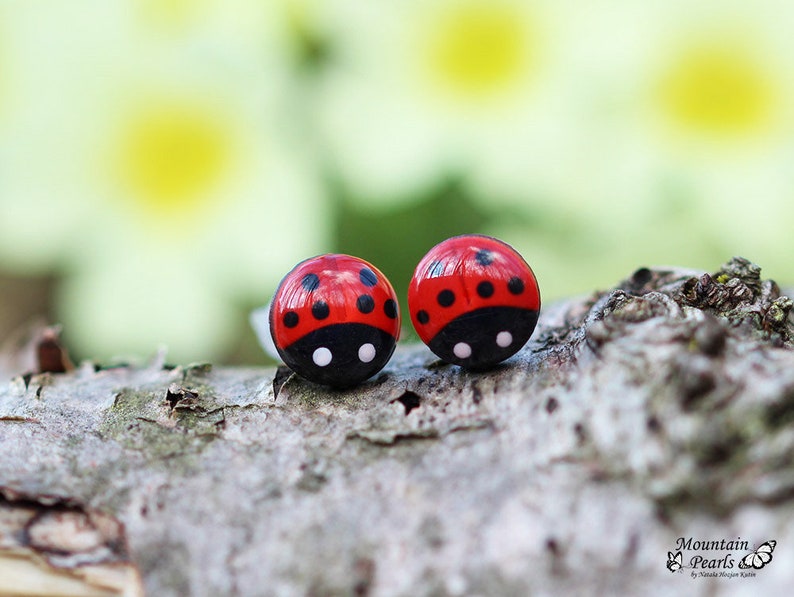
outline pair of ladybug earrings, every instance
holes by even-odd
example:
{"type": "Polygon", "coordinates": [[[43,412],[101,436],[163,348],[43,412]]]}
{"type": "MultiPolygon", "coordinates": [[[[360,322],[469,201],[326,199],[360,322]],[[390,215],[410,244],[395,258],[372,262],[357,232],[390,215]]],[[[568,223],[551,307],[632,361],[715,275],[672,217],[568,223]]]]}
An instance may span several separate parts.
{"type": "MultiPolygon", "coordinates": [[[[418,264],[409,287],[408,304],[412,322],[419,336],[437,356],[446,362],[474,370],[487,369],[515,354],[529,339],[537,323],[540,307],[539,287],[532,270],[518,252],[504,242],[483,235],[466,235],[450,238],[433,247],[418,264]]],[[[346,255],[326,254],[301,262],[280,281],[268,312],[269,330],[279,356],[296,374],[312,382],[337,387],[350,387],[371,377],[385,366],[395,349],[400,329],[400,313],[395,293],[388,279],[375,267],[362,259],[346,255]]]]}

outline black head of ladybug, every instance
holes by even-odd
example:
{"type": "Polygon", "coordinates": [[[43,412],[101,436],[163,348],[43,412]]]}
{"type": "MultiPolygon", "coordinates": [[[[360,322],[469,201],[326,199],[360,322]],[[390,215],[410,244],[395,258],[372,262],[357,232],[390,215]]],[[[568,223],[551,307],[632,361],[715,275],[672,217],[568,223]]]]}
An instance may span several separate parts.
{"type": "Polygon", "coordinates": [[[286,365],[302,377],[315,383],[341,388],[352,387],[371,377],[385,366],[395,349],[396,341],[394,336],[377,328],[365,324],[355,323],[341,323],[321,327],[306,335],[286,348],[280,349],[279,353],[286,365]]]}
{"type": "Polygon", "coordinates": [[[473,370],[482,370],[490,368],[512,356],[524,346],[535,329],[539,315],[538,311],[519,308],[502,306],[480,308],[461,314],[448,323],[427,345],[443,361],[461,366],[473,370]]]}

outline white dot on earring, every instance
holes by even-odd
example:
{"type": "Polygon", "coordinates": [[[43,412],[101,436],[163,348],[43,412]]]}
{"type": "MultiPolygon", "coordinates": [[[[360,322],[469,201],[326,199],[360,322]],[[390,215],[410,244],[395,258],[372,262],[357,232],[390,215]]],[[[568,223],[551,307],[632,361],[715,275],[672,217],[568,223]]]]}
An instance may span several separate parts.
{"type": "Polygon", "coordinates": [[[332,353],[328,348],[324,347],[318,347],[313,353],[312,357],[313,361],[316,365],[320,367],[324,367],[328,365],[332,360],[332,353]]]}
{"type": "Polygon", "coordinates": [[[469,344],[462,342],[458,342],[453,348],[453,352],[457,358],[464,359],[470,357],[472,353],[472,350],[469,344]]]}
{"type": "Polygon", "coordinates": [[[369,343],[364,343],[366,344],[361,345],[358,351],[358,356],[360,361],[365,363],[369,363],[375,358],[376,354],[376,350],[373,344],[369,343]]]}
{"type": "Polygon", "coordinates": [[[507,331],[502,331],[497,334],[496,338],[496,342],[499,347],[505,348],[511,345],[513,341],[513,338],[511,333],[507,331]]]}

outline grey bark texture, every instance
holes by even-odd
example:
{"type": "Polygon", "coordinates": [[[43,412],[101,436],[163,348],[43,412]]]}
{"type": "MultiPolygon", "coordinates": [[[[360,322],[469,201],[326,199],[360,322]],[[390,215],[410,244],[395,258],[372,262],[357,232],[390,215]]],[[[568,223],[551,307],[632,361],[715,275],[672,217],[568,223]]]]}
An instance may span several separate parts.
{"type": "Polygon", "coordinates": [[[438,362],[424,346],[401,346],[381,376],[349,391],[332,391],[305,382],[282,369],[152,365],[99,370],[87,363],[70,372],[16,376],[0,386],[0,594],[171,595],[517,595],[597,594],[790,595],[794,584],[794,373],[792,302],[749,261],[735,258],[712,276],[681,269],[642,269],[611,290],[545,307],[532,341],[518,355],[491,372],[472,373],[438,362]],[[679,540],[736,542],[724,549],[683,549],[683,570],[672,572],[665,567],[679,540]],[[739,561],[765,541],[776,541],[772,560],[760,570],[738,568],[739,561]],[[726,558],[720,567],[700,568],[696,555],[710,562],[726,558]],[[60,588],[31,590],[46,577],[60,588]]]}

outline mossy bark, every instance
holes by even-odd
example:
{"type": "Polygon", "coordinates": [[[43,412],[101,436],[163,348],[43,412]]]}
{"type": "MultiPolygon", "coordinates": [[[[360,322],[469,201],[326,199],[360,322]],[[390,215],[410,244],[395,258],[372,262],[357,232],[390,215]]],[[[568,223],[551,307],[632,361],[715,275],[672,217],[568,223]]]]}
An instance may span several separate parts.
{"type": "Polygon", "coordinates": [[[17,376],[0,386],[0,593],[114,595],[314,595],[741,594],[785,594],[794,584],[794,463],[794,331],[790,301],[750,263],[736,258],[712,276],[684,270],[640,270],[612,290],[546,307],[531,343],[510,361],[488,373],[471,373],[438,362],[424,346],[403,346],[380,376],[351,391],[331,391],[302,381],[283,369],[231,369],[202,366],[97,369],[87,364],[69,373],[17,376]],[[734,549],[721,568],[690,568],[698,555],[715,561],[728,551],[684,549],[683,572],[671,573],[664,565],[680,539],[748,541],[748,549],[734,549]],[[777,541],[772,562],[745,578],[731,576],[749,550],[767,540],[777,541]],[[31,579],[56,583],[33,592],[31,579]],[[698,576],[700,572],[725,572],[724,576],[698,576]]]}

